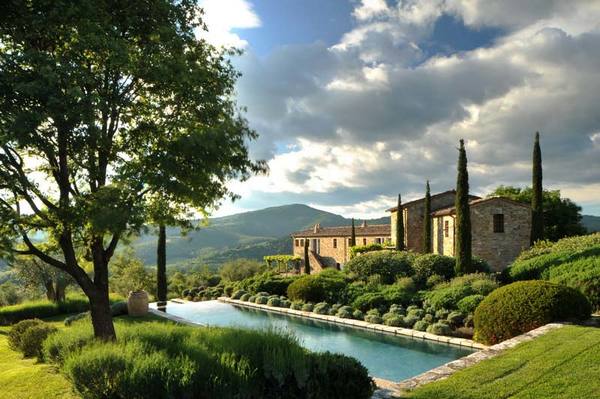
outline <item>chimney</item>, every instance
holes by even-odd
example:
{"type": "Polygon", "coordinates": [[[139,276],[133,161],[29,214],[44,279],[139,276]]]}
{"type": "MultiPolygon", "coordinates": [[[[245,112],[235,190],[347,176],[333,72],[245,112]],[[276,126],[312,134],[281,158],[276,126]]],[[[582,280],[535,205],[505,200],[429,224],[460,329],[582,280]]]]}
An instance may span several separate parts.
{"type": "Polygon", "coordinates": [[[361,223],[361,228],[365,228],[367,227],[367,223],[366,220],[363,220],[362,225],[361,223]]]}
{"type": "Polygon", "coordinates": [[[314,233],[318,233],[321,228],[320,224],[318,223],[314,225],[313,231],[314,233]]]}

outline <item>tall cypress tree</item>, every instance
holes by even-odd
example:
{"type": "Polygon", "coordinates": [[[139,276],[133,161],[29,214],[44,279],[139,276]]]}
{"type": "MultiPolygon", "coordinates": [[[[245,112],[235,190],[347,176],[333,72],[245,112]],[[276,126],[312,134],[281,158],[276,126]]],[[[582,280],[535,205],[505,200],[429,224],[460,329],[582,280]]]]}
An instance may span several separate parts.
{"type": "Polygon", "coordinates": [[[532,210],[531,229],[530,240],[532,245],[539,240],[543,239],[544,232],[543,199],[542,174],[542,159],[539,138],[539,132],[536,132],[533,151],[532,180],[532,195],[531,206],[532,210]]]}
{"type": "Polygon", "coordinates": [[[457,172],[457,179],[455,205],[456,212],[455,225],[455,255],[456,261],[455,270],[457,275],[467,274],[473,272],[472,263],[471,232],[470,210],[469,203],[469,189],[466,152],[464,146],[464,140],[460,139],[460,144],[457,172]]]}
{"type": "Polygon", "coordinates": [[[304,244],[304,270],[306,275],[310,274],[310,270],[309,253],[309,239],[305,237],[304,244]]]}
{"type": "Polygon", "coordinates": [[[431,213],[431,200],[429,180],[427,180],[424,206],[423,225],[423,230],[422,245],[424,253],[430,253],[432,250],[432,236],[431,213]]]}
{"type": "Polygon", "coordinates": [[[167,299],[167,294],[168,286],[166,272],[166,226],[163,224],[159,224],[159,235],[157,249],[157,294],[158,306],[165,306],[167,299]]]}
{"type": "Polygon", "coordinates": [[[356,240],[355,223],[354,218],[352,218],[351,236],[350,242],[350,246],[356,246],[356,240]]]}
{"type": "Polygon", "coordinates": [[[398,200],[396,216],[396,250],[400,251],[405,249],[404,236],[404,229],[403,212],[401,200],[401,194],[398,195],[398,200]]]}

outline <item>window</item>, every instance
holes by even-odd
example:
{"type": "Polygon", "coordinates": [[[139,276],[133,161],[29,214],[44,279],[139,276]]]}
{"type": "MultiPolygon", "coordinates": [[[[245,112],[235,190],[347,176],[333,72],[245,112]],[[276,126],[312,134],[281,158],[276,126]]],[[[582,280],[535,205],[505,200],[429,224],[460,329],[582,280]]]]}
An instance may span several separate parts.
{"type": "Polygon", "coordinates": [[[494,214],[493,217],[493,232],[496,233],[503,233],[504,231],[504,215],[502,214],[494,214]]]}
{"type": "Polygon", "coordinates": [[[382,243],[381,238],[376,238],[375,241],[376,244],[380,244],[382,243]]]}
{"type": "Polygon", "coordinates": [[[337,240],[335,237],[333,240],[333,248],[337,248],[337,240]]]}
{"type": "Polygon", "coordinates": [[[367,239],[365,238],[363,238],[363,245],[366,245],[367,243],[367,239]]]}
{"type": "Polygon", "coordinates": [[[304,239],[301,239],[300,242],[300,246],[304,247],[304,239]]]}
{"type": "Polygon", "coordinates": [[[299,247],[299,240],[297,239],[295,239],[295,246],[298,247],[299,247]]]}
{"type": "Polygon", "coordinates": [[[447,220],[445,221],[444,222],[444,237],[449,237],[449,221],[447,220]]]}

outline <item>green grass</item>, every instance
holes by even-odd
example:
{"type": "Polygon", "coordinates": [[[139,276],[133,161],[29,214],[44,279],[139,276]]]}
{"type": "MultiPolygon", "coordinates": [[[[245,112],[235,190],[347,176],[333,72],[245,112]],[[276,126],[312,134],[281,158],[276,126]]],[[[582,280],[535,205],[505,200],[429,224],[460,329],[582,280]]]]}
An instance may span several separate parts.
{"type": "Polygon", "coordinates": [[[423,398],[448,399],[496,399],[509,398],[513,399],[556,398],[572,399],[597,397],[600,386],[600,328],[573,326],[567,326],[548,333],[532,341],[526,342],[500,355],[459,372],[444,380],[426,385],[407,394],[407,398],[419,399],[423,398]]]}
{"type": "MultiPolygon", "coordinates": [[[[80,397],[72,391],[70,382],[51,365],[39,363],[34,359],[23,359],[21,353],[10,350],[8,346],[7,335],[10,330],[11,326],[0,326],[0,398],[22,399],[55,398],[67,399],[80,397]]],[[[133,324],[154,321],[163,321],[168,322],[168,320],[153,315],[139,318],[119,317],[114,319],[116,324],[133,324]]],[[[59,329],[65,328],[63,322],[67,315],[61,315],[45,319],[59,329]]]]}

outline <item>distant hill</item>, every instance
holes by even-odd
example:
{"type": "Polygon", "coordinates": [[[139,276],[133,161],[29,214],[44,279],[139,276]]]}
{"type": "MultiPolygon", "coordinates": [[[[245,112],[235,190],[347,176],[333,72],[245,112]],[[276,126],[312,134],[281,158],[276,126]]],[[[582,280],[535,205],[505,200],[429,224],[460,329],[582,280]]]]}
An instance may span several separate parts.
{"type": "MultiPolygon", "coordinates": [[[[289,236],[292,232],[308,228],[319,222],[323,226],[339,226],[351,224],[351,220],[335,214],[300,204],[291,204],[217,218],[209,219],[208,226],[190,232],[183,236],[178,228],[167,228],[167,261],[170,266],[183,267],[190,264],[205,264],[217,266],[229,260],[241,257],[262,260],[263,256],[278,253],[291,253],[292,249],[289,236]]],[[[151,231],[132,241],[131,245],[147,265],[151,266],[155,264],[156,254],[156,233],[151,231]]],[[[370,224],[382,224],[389,223],[389,216],[366,221],[370,224]]]]}
{"type": "Polygon", "coordinates": [[[583,215],[582,218],[582,223],[588,231],[589,232],[599,232],[600,230],[600,216],[587,215],[583,215]]]}

